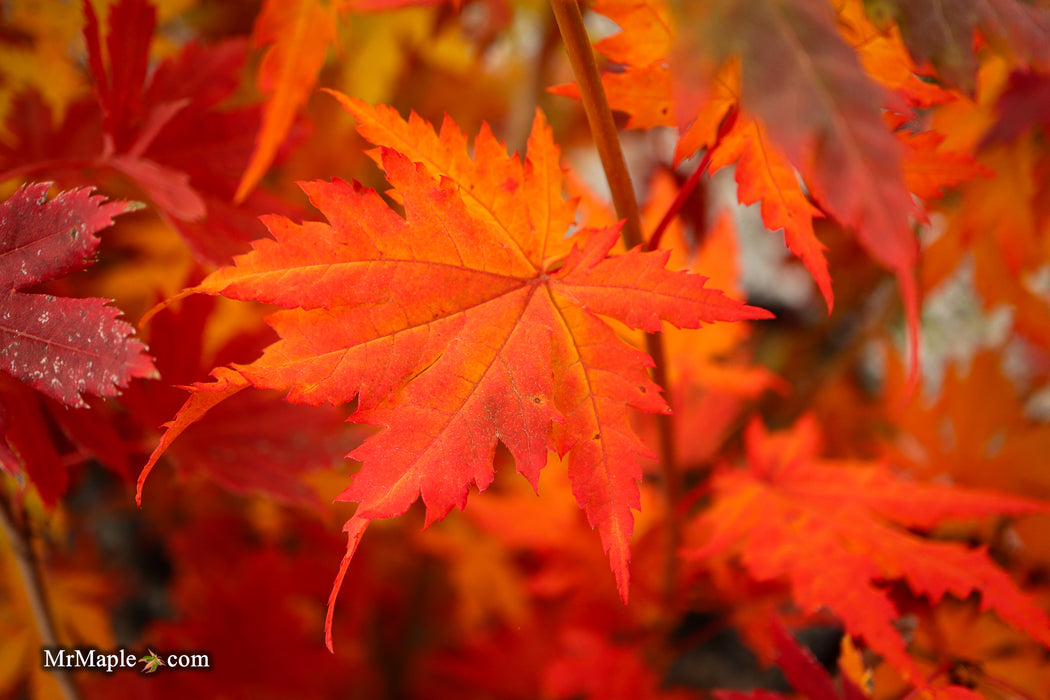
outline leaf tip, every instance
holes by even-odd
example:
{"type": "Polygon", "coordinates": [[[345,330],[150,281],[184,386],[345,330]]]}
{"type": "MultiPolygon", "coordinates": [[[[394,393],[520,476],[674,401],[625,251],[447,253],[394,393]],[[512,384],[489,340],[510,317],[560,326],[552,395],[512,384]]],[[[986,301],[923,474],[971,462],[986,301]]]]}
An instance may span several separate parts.
{"type": "Polygon", "coordinates": [[[370,520],[355,515],[344,524],[343,530],[348,536],[347,549],[341,561],[328,601],[325,622],[325,644],[330,653],[334,653],[333,626],[335,602],[337,598],[349,565],[364,532],[370,520]]]}

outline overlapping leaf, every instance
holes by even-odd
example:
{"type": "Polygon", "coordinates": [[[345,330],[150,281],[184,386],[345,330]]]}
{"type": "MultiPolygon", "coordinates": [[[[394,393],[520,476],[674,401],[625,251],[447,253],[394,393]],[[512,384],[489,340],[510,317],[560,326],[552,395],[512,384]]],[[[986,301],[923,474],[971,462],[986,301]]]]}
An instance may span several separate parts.
{"type": "MultiPolygon", "coordinates": [[[[675,125],[688,119],[692,122],[676,147],[676,161],[689,156],[702,146],[712,148],[710,172],[735,164],[739,201],[744,204],[760,203],[764,222],[771,231],[783,230],[788,247],[802,260],[814,277],[830,309],[833,302],[831,282],[823,252],[824,247],[813,233],[812,218],[824,214],[807,199],[795,170],[768,136],[760,121],[748,115],[737,115],[722,140],[715,136],[721,122],[740,103],[740,80],[738,66],[732,66],[720,72],[697,114],[676,114],[669,61],[674,43],[671,13],[662,1],[605,0],[594,4],[592,8],[620,24],[622,31],[595,43],[595,49],[621,68],[602,75],[602,82],[611,107],[629,115],[627,128],[646,128],[675,125]]],[[[551,93],[579,97],[578,87],[573,84],[551,87],[551,93]]]]}
{"type": "Polygon", "coordinates": [[[91,3],[83,2],[86,60],[95,95],[71,102],[60,121],[37,91],[18,93],[4,126],[9,135],[0,144],[0,165],[6,177],[41,173],[67,187],[100,184],[99,177],[117,175],[120,188],[130,181],[185,240],[198,257],[213,264],[223,264],[265,232],[257,218],[262,211],[292,213],[292,207],[257,189],[242,205],[231,201],[249,154],[260,117],[258,106],[246,105],[231,108],[226,104],[237,89],[248,46],[246,40],[234,38],[210,45],[190,40],[177,53],[151,65],[157,12],[149,0],[121,0],[111,5],[107,15],[108,31],[103,32],[91,3]]]}
{"type": "Polygon", "coordinates": [[[630,327],[656,333],[662,321],[694,329],[705,323],[769,317],[768,312],[741,304],[706,286],[704,276],[666,270],[667,252],[608,254],[618,237],[617,229],[582,230],[565,240],[574,208],[563,200],[558,152],[542,114],[536,117],[524,165],[483,128],[469,158],[464,134],[447,118],[439,134],[417,116],[405,122],[392,111],[340,96],[366,138],[380,145],[376,156],[406,214],[396,214],[376,192],[343,181],[306,183],[301,186],[329,222],[296,224],[277,216],[265,219],[274,239],[257,241],[252,252],[190,290],[283,305],[268,321],[281,337],[256,362],[234,369],[253,386],[288,390],[288,400],[310,404],[358,402],[352,420],[386,428],[349,454],[363,465],[340,499],[360,504],[347,529],[351,541],[340,579],[368,520],[401,514],[422,495],[430,523],[465,503],[471,483],[483,490],[492,481],[494,450],[501,441],[515,458],[517,469],[534,485],[551,449],[567,456],[575,497],[601,535],[623,598],[627,599],[629,546],[638,497],[639,457],[650,453],[629,426],[627,407],[663,413],[667,407],[646,371],[652,359],[624,343],[599,316],[609,316],[630,327]]]}
{"type": "Polygon", "coordinates": [[[901,148],[882,120],[882,108],[888,95],[863,71],[855,51],[839,36],[831,6],[821,0],[760,0],[756,2],[716,1],[704,19],[702,34],[714,56],[721,61],[737,55],[742,65],[742,105],[760,118],[771,137],[805,179],[818,204],[857,234],[860,243],[877,262],[896,273],[910,328],[913,359],[917,355],[918,295],[914,274],[919,249],[908,219],[914,208],[903,178],[901,148]]]}
{"type": "MultiPolygon", "coordinates": [[[[637,0],[598,0],[590,5],[591,9],[617,22],[623,30],[595,43],[595,49],[618,66],[619,70],[603,74],[602,83],[611,107],[628,115],[627,127],[640,129],[675,125],[671,75],[667,60],[673,44],[672,18],[664,2],[637,0]]],[[[551,87],[550,93],[579,98],[579,88],[575,83],[551,87]]]]}
{"type": "Polygon", "coordinates": [[[1050,68],[1050,10],[1017,0],[877,0],[864,0],[875,20],[885,20],[887,15],[893,17],[912,56],[920,63],[930,63],[945,82],[969,91],[974,89],[978,62],[975,54],[974,33],[978,30],[988,39],[1000,43],[1027,62],[1050,68]]]}
{"type": "Polygon", "coordinates": [[[825,248],[813,231],[813,218],[823,216],[823,212],[811,203],[803,190],[796,171],[771,141],[761,123],[753,118],[741,116],[712,152],[710,167],[712,173],[727,165],[736,164],[735,178],[738,184],[738,200],[745,205],[760,203],[763,220],[767,228],[774,231],[782,229],[787,246],[806,266],[820,290],[830,310],[833,304],[831,280],[824,252],[825,248]]]}
{"type": "Polygon", "coordinates": [[[863,68],[874,80],[886,88],[906,97],[910,104],[920,107],[928,107],[956,99],[959,95],[932,81],[914,61],[898,32],[886,28],[880,29],[868,16],[865,10],[865,0],[837,0],[833,4],[835,9],[837,26],[846,41],[856,52],[863,68]]]}

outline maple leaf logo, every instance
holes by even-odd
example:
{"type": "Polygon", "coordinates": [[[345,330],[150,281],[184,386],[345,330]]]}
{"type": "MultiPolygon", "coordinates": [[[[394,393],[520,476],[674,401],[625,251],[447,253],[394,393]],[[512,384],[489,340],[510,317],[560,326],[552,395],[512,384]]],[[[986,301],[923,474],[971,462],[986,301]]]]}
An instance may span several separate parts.
{"type": "Polygon", "coordinates": [[[140,658],[138,662],[145,664],[142,673],[149,674],[153,674],[159,667],[166,666],[154,651],[150,648],[149,654],[140,658]]]}
{"type": "Polygon", "coordinates": [[[427,525],[464,506],[471,484],[483,491],[492,481],[496,442],[503,442],[515,459],[517,470],[535,486],[551,449],[566,457],[576,499],[602,538],[622,599],[627,598],[633,511],[639,508],[640,458],[651,454],[629,425],[629,407],[656,414],[670,411],[647,371],[653,359],[623,341],[602,316],[650,333],[659,331],[664,320],[680,328],[698,328],[705,323],[772,317],[766,310],[744,305],[705,285],[705,276],[666,270],[669,251],[612,253],[620,228],[582,229],[565,238],[575,216],[575,203],[564,200],[558,150],[543,115],[537,111],[524,163],[483,127],[469,157],[466,136],[447,117],[439,133],[415,114],[406,122],[394,111],[333,93],[357,121],[361,135],[380,146],[374,153],[405,213],[395,212],[376,191],[342,181],[303,183],[302,188],[329,222],[297,224],[281,216],[263,217],[274,238],[254,242],[252,251],[181,295],[200,292],[285,306],[267,320],[280,336],[253,364],[220,369],[215,384],[198,386],[140,475],[140,485],[171,439],[215,403],[248,385],[285,390],[289,401],[313,405],[358,403],[351,420],[385,428],[348,455],[363,465],[339,500],[359,503],[347,528],[349,544],[336,587],[369,521],[402,514],[422,495],[427,525]]]}

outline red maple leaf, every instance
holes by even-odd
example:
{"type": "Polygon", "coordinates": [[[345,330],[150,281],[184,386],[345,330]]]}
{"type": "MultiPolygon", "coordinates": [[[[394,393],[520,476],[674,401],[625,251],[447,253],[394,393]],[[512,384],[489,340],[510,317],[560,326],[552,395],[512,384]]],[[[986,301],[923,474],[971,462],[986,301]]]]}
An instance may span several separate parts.
{"type": "Polygon", "coordinates": [[[292,213],[290,207],[264,192],[254,192],[242,206],[231,202],[236,186],[251,153],[253,135],[260,121],[259,106],[229,107],[225,105],[237,90],[248,47],[246,40],[233,38],[209,45],[192,40],[151,69],[150,47],[156,26],[156,10],[147,0],[122,0],[111,5],[107,19],[108,31],[103,34],[91,3],[85,3],[84,42],[95,95],[74,101],[59,122],[36,91],[19,93],[4,125],[13,137],[0,144],[0,163],[6,177],[44,174],[66,186],[97,185],[100,177],[116,174],[135,185],[200,258],[214,264],[225,263],[265,232],[256,217],[264,212],[292,213]]]}
{"type": "Polygon", "coordinates": [[[103,299],[70,299],[19,291],[87,267],[99,243],[96,232],[112,224],[112,217],[134,207],[129,202],[107,202],[86,188],[65,192],[47,202],[48,182],[25,186],[0,205],[0,368],[40,392],[70,406],[85,407],[81,393],[112,397],[132,378],[157,376],[144,345],[132,337],[133,327],[117,318],[120,311],[103,299]]]}
{"type": "MultiPolygon", "coordinates": [[[[628,589],[629,543],[638,502],[639,457],[651,454],[629,426],[628,406],[655,414],[669,410],[646,370],[653,360],[624,342],[600,315],[634,328],[656,333],[664,320],[678,327],[698,328],[704,323],[770,317],[768,311],[743,305],[706,286],[704,276],[666,270],[667,251],[608,254],[618,239],[618,229],[581,230],[565,238],[575,207],[563,199],[559,153],[541,113],[534,122],[525,163],[507,153],[485,125],[474,143],[474,158],[468,156],[466,136],[447,117],[439,134],[415,114],[406,122],[394,111],[336,95],[357,120],[361,134],[380,147],[375,155],[406,215],[396,214],[376,192],[346,181],[304,183],[303,189],[329,222],[297,224],[275,215],[264,219],[275,240],[256,241],[254,250],[182,294],[201,292],[285,306],[267,320],[282,338],[253,363],[224,370],[211,399],[220,399],[240,384],[288,391],[288,401],[338,405],[358,401],[352,421],[385,427],[349,455],[363,464],[340,499],[360,504],[346,527],[350,542],[337,579],[336,590],[368,521],[402,514],[422,495],[430,523],[465,505],[471,483],[484,490],[492,481],[495,445],[501,441],[515,458],[517,469],[534,485],[551,449],[566,456],[576,499],[600,533],[624,600],[628,589]]],[[[170,429],[175,432],[204,413],[183,411],[170,429]]],[[[140,477],[140,485],[167,442],[166,437],[140,477]]],[[[198,386],[188,405],[209,390],[198,386]]]]}
{"type": "Polygon", "coordinates": [[[862,639],[914,682],[921,682],[921,672],[905,650],[905,642],[892,623],[899,613],[880,583],[900,579],[916,594],[937,602],[947,594],[964,599],[974,592],[980,593],[983,610],[991,610],[1010,625],[1050,647],[1050,618],[1014,586],[1008,574],[995,566],[983,551],[921,538],[902,529],[927,530],[947,519],[1047,511],[1046,503],[985,491],[916,483],[894,478],[884,464],[819,459],[816,422],[806,417],[787,432],[768,434],[757,421],[748,428],[746,439],[749,466],[747,470],[721,469],[712,479],[715,503],[695,521],[693,532],[705,541],[687,555],[698,559],[735,553],[749,573],[758,580],[787,580],[796,603],[809,613],[826,606],[842,620],[847,632],[862,639]]]}
{"type": "Polygon", "coordinates": [[[51,111],[34,91],[18,95],[4,125],[14,137],[0,145],[0,161],[6,177],[44,174],[66,186],[97,185],[101,176],[115,174],[134,184],[199,257],[213,264],[225,263],[265,232],[256,217],[263,212],[293,213],[292,207],[263,192],[256,192],[241,206],[231,202],[238,181],[251,153],[253,135],[260,121],[258,106],[229,107],[225,105],[237,90],[248,46],[244,39],[230,39],[208,46],[193,40],[150,70],[150,46],[156,25],[156,11],[147,0],[122,0],[109,7],[107,32],[103,35],[91,3],[84,3],[86,59],[95,88],[93,97],[74,101],[56,126],[51,111]]]}
{"type": "MultiPolygon", "coordinates": [[[[221,403],[205,422],[195,423],[166,455],[182,474],[199,474],[235,493],[263,493],[279,501],[316,507],[317,495],[301,478],[306,473],[339,464],[346,451],[361,441],[345,429],[343,411],[329,406],[314,407],[296,406],[278,401],[273,392],[239,391],[246,383],[238,382],[226,392],[221,392],[215,403],[221,403]]],[[[186,300],[176,311],[170,307],[157,314],[150,326],[149,342],[167,386],[158,387],[135,382],[121,399],[134,421],[150,434],[182,405],[186,395],[180,388],[206,375],[204,340],[216,325],[213,314],[217,301],[209,297],[197,297],[186,300]]],[[[273,338],[271,332],[235,335],[218,350],[216,363],[252,357],[273,338]]],[[[215,405],[207,401],[216,394],[203,391],[195,393],[184,411],[195,411],[203,401],[208,409],[215,405]]],[[[177,433],[169,432],[164,439],[170,443],[177,433]]]]}

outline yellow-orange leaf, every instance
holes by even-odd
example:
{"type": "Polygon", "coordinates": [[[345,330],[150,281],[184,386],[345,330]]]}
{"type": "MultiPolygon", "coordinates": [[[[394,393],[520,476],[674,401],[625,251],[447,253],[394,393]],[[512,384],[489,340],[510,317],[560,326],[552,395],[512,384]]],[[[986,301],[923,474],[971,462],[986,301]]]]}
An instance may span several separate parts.
{"type": "Polygon", "coordinates": [[[258,84],[261,91],[269,94],[263,112],[263,120],[253,153],[236,192],[235,199],[241,202],[261,179],[269,167],[294,120],[296,113],[305,103],[323,65],[328,47],[336,39],[336,6],[324,0],[267,0],[256,20],[253,33],[256,46],[270,45],[259,69],[258,84]]]}

